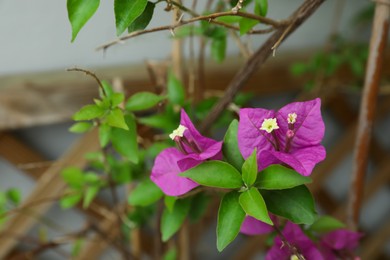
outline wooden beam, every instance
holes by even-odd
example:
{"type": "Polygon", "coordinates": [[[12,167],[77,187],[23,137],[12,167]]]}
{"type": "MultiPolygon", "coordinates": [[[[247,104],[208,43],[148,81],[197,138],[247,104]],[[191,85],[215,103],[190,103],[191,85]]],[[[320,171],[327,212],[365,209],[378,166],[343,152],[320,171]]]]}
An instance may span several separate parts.
{"type": "Polygon", "coordinates": [[[22,203],[20,212],[15,214],[13,218],[7,223],[4,229],[0,233],[0,259],[4,259],[7,254],[18,242],[17,237],[25,235],[35,223],[35,219],[30,217],[28,213],[34,212],[34,216],[39,216],[45,213],[55,201],[49,201],[46,203],[39,203],[49,198],[55,198],[60,196],[66,187],[66,184],[61,177],[60,172],[67,166],[84,167],[87,163],[86,159],[84,159],[84,154],[88,152],[97,151],[99,147],[97,131],[93,130],[85,135],[55,164],[50,167],[41,177],[37,182],[36,186],[27,199],[22,203]]]}

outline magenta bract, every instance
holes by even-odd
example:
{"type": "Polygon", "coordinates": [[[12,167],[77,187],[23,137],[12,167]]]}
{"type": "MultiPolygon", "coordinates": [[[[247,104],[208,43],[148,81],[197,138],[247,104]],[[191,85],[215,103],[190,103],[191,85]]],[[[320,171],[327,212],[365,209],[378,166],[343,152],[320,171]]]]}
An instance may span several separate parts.
{"type": "MultiPolygon", "coordinates": [[[[291,222],[287,222],[282,232],[282,233],[287,241],[298,250],[298,254],[299,253],[306,259],[325,260],[320,252],[317,248],[315,244],[305,235],[299,226],[291,222]]],[[[267,253],[266,260],[290,260],[292,255],[293,255],[291,251],[288,246],[284,244],[279,236],[276,236],[274,240],[274,244],[271,249],[267,253]]]]}
{"type": "Polygon", "coordinates": [[[304,102],[297,102],[289,104],[277,111],[258,108],[246,108],[240,110],[240,118],[238,130],[238,143],[240,151],[244,158],[248,158],[255,148],[257,148],[257,158],[259,171],[272,164],[284,164],[289,166],[304,176],[310,175],[315,165],[324,159],[326,154],[325,149],[320,143],[324,135],[325,128],[320,109],[321,102],[319,98],[313,100],[304,102]]]}
{"type": "Polygon", "coordinates": [[[320,245],[321,250],[326,259],[333,260],[339,259],[344,257],[346,259],[361,259],[354,255],[353,251],[358,245],[359,241],[363,236],[363,234],[343,229],[339,229],[341,230],[336,230],[328,233],[321,238],[320,245]]]}
{"type": "Polygon", "coordinates": [[[222,159],[222,143],[203,136],[198,132],[184,110],[182,110],[181,113],[180,130],[174,132],[173,139],[177,144],[179,149],[175,148],[168,148],[162,151],[156,158],[151,173],[151,180],[157,184],[164,193],[170,196],[179,196],[184,194],[198,186],[198,184],[191,180],[177,175],[195,166],[208,159],[217,160],[222,159]]]}

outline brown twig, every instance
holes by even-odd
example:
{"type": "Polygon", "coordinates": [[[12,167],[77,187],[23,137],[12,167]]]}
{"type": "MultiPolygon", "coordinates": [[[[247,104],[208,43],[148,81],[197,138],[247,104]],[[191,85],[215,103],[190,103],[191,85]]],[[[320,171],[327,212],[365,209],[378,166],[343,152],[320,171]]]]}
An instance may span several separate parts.
{"type": "Polygon", "coordinates": [[[107,95],[102,83],[98,77],[97,78],[96,74],[88,70],[76,67],[72,68],[67,69],[67,71],[72,71],[83,72],[88,75],[94,78],[97,82],[104,96],[106,96],[107,95]]]}
{"type": "Polygon", "coordinates": [[[365,81],[363,90],[358,122],[358,128],[355,145],[353,172],[352,173],[352,188],[349,197],[347,222],[349,227],[356,230],[358,225],[360,212],[363,196],[365,175],[367,168],[369,146],[374,118],[381,72],[383,64],[384,55],[389,27],[390,9],[390,0],[377,1],[369,50],[370,51],[367,63],[365,81]]]}
{"type": "Polygon", "coordinates": [[[272,35],[268,39],[251,57],[245,64],[236,74],[226,89],[225,94],[214,107],[202,123],[200,129],[202,133],[208,130],[212,124],[233,99],[237,93],[244,85],[251,75],[255,72],[257,68],[265,62],[271,54],[273,50],[271,49],[280,38],[282,38],[282,42],[304,22],[325,0],[307,0],[293,14],[289,20],[292,24],[287,26],[291,28],[285,33],[286,30],[286,25],[280,28],[272,35]]]}
{"type": "MultiPolygon", "coordinates": [[[[175,24],[171,25],[157,27],[150,29],[132,32],[117,39],[102,45],[95,50],[105,50],[112,46],[123,42],[129,39],[141,35],[161,31],[168,30],[172,32],[175,29],[184,25],[193,23],[197,21],[205,20],[231,29],[239,30],[238,27],[223,23],[218,21],[213,20],[219,17],[230,16],[237,16],[244,17],[256,20],[264,24],[269,25],[275,28],[283,27],[289,22],[283,21],[278,21],[268,18],[260,16],[253,14],[242,12],[235,13],[231,11],[221,12],[202,16],[198,16],[187,20],[182,20],[175,24]]],[[[257,33],[262,32],[267,32],[270,30],[268,29],[260,31],[252,31],[257,33]]],[[[251,31],[248,33],[252,33],[251,31]]]]}
{"type": "Polygon", "coordinates": [[[296,255],[299,260],[305,260],[305,259],[299,251],[295,246],[291,245],[282,232],[277,226],[275,223],[273,226],[273,228],[276,232],[282,241],[283,245],[287,246],[289,249],[292,255],[296,255]]]}

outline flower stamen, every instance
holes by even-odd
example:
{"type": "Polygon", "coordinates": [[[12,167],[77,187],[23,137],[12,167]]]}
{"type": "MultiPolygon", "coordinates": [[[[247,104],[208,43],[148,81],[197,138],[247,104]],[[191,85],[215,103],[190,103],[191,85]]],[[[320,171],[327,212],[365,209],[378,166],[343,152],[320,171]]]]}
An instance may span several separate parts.
{"type": "Polygon", "coordinates": [[[263,130],[267,132],[267,133],[271,133],[274,130],[279,129],[279,127],[277,123],[276,118],[267,118],[269,119],[264,119],[264,120],[261,127],[260,126],[260,130],[263,130]]]}
{"type": "Polygon", "coordinates": [[[287,117],[288,124],[294,124],[296,121],[297,115],[294,111],[294,113],[289,113],[287,117]]]}
{"type": "Polygon", "coordinates": [[[175,129],[170,135],[169,133],[169,137],[173,140],[175,140],[176,137],[183,137],[184,135],[184,133],[187,129],[188,128],[182,125],[179,125],[177,129],[175,129]]]}

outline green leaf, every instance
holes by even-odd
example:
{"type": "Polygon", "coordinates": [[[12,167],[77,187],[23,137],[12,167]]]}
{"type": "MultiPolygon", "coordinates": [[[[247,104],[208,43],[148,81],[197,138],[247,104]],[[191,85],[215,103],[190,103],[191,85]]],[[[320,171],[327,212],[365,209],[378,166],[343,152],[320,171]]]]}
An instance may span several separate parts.
{"type": "Polygon", "coordinates": [[[172,104],[176,104],[182,106],[183,106],[185,99],[185,92],[184,87],[182,83],[179,79],[177,79],[173,72],[174,71],[170,71],[168,77],[167,87],[168,97],[172,104]]]}
{"type": "Polygon", "coordinates": [[[161,189],[156,186],[156,184],[149,179],[145,179],[137,185],[137,186],[129,195],[128,200],[129,204],[133,205],[134,206],[147,206],[152,204],[159,200],[163,195],[161,189]]]}
{"type": "Polygon", "coordinates": [[[177,256],[177,252],[176,248],[172,248],[170,249],[164,254],[163,259],[164,260],[174,260],[178,259],[177,256]]]}
{"type": "Polygon", "coordinates": [[[244,163],[242,167],[242,178],[245,184],[249,187],[256,181],[258,167],[257,164],[257,152],[256,148],[255,148],[251,155],[250,155],[244,163]]]}
{"type": "Polygon", "coordinates": [[[69,130],[70,132],[75,133],[84,133],[90,130],[93,126],[93,124],[89,122],[78,122],[74,124],[69,128],[69,130]]]}
{"type": "Polygon", "coordinates": [[[109,125],[105,124],[101,124],[99,127],[99,141],[102,148],[103,146],[103,148],[109,143],[110,139],[111,127],[109,125]]]}
{"type": "Polygon", "coordinates": [[[106,123],[110,126],[120,128],[127,130],[129,130],[129,129],[125,121],[124,115],[121,109],[120,108],[116,108],[112,110],[111,110],[109,114],[106,117],[106,123]]]}
{"type": "Polygon", "coordinates": [[[290,72],[295,76],[299,76],[302,75],[308,71],[308,65],[306,63],[296,62],[297,63],[293,63],[290,68],[290,72]]]}
{"type": "Polygon", "coordinates": [[[122,93],[113,93],[111,97],[110,96],[111,107],[113,107],[113,108],[118,106],[118,105],[122,103],[125,98],[124,94],[122,93]]]}
{"type": "Polygon", "coordinates": [[[255,0],[255,9],[254,9],[256,14],[265,17],[267,15],[268,9],[268,0],[255,0]]]}
{"type": "Polygon", "coordinates": [[[113,160],[114,161],[110,162],[111,168],[111,173],[113,181],[118,184],[124,184],[128,183],[133,180],[132,179],[132,166],[129,162],[125,161],[121,161],[113,160]]]}
{"type": "Polygon", "coordinates": [[[116,22],[117,36],[121,35],[129,26],[129,25],[133,23],[135,19],[141,15],[143,13],[145,9],[147,4],[147,0],[115,0],[114,2],[114,6],[115,16],[116,22]]]}
{"type": "Polygon", "coordinates": [[[76,258],[79,254],[81,250],[84,243],[84,239],[83,238],[79,238],[77,239],[76,239],[72,247],[71,254],[73,258],[76,258]]]}
{"type": "Polygon", "coordinates": [[[84,196],[83,203],[83,207],[84,209],[89,207],[90,203],[91,203],[98,193],[100,189],[100,187],[98,186],[88,186],[86,190],[84,196]]]}
{"type": "Polygon", "coordinates": [[[216,61],[220,63],[223,61],[224,61],[226,55],[227,41],[226,35],[222,37],[214,37],[212,38],[211,47],[211,57],[216,61]]]}
{"type": "Polygon", "coordinates": [[[335,230],[345,228],[345,224],[338,220],[330,216],[321,216],[310,226],[309,231],[320,233],[326,233],[335,230]]]}
{"type": "Polygon", "coordinates": [[[170,211],[167,209],[164,210],[162,216],[161,221],[161,225],[162,241],[165,242],[170,238],[178,231],[185,219],[189,211],[190,207],[190,200],[186,199],[179,199],[181,200],[177,200],[172,211],[170,211]]]}
{"type": "Polygon", "coordinates": [[[145,110],[153,107],[163,100],[165,97],[157,95],[153,93],[149,92],[138,92],[130,97],[127,101],[125,107],[126,109],[130,111],[134,111],[145,110]]]}
{"type": "Polygon", "coordinates": [[[102,81],[101,81],[103,89],[104,89],[104,93],[101,92],[103,91],[99,88],[100,97],[106,100],[111,98],[111,97],[114,93],[114,91],[111,85],[111,84],[104,80],[102,81]]]}
{"type": "Polygon", "coordinates": [[[166,206],[166,210],[167,209],[171,212],[173,210],[176,200],[177,202],[177,197],[165,195],[164,198],[164,205],[166,206]]]}
{"type": "Polygon", "coordinates": [[[232,15],[230,16],[226,16],[218,17],[215,19],[216,21],[225,23],[230,24],[238,23],[241,19],[241,17],[240,16],[232,15]]]}
{"type": "Polygon", "coordinates": [[[19,190],[15,188],[10,188],[12,189],[8,189],[6,193],[6,196],[10,202],[11,201],[14,205],[18,205],[21,201],[21,194],[19,190]]]}
{"type": "Polygon", "coordinates": [[[255,186],[261,189],[274,190],[287,189],[295,187],[304,184],[310,183],[312,182],[311,178],[303,176],[298,173],[294,170],[285,167],[280,165],[271,165],[259,173],[258,173],[256,182],[255,186]]]}
{"type": "Polygon", "coordinates": [[[239,193],[233,190],[232,192],[225,194],[221,201],[220,206],[218,211],[217,234],[217,248],[219,252],[220,252],[229,244],[233,241],[238,234],[242,223],[245,217],[245,213],[241,207],[239,203],[239,193]]]}
{"type": "Polygon", "coordinates": [[[83,107],[77,112],[73,115],[73,119],[76,121],[85,120],[89,120],[101,117],[106,111],[97,105],[90,104],[83,107]]]}
{"type": "Polygon", "coordinates": [[[61,175],[65,182],[71,187],[75,188],[79,188],[83,186],[84,184],[84,174],[79,168],[75,167],[67,167],[69,168],[65,168],[61,173],[61,175]]]}
{"type": "Polygon", "coordinates": [[[270,225],[274,225],[268,214],[268,211],[265,203],[263,198],[259,192],[256,188],[253,187],[248,190],[242,193],[241,194],[239,198],[239,202],[243,210],[245,211],[247,215],[251,216],[261,221],[270,225]]]}
{"type": "Polygon", "coordinates": [[[238,145],[237,133],[238,129],[238,122],[235,118],[229,126],[225,135],[222,149],[224,156],[228,162],[234,166],[237,170],[241,170],[244,160],[239,150],[238,145]]]}
{"type": "Polygon", "coordinates": [[[137,136],[135,118],[131,115],[126,115],[125,118],[126,124],[128,127],[128,131],[121,128],[111,128],[111,138],[112,144],[116,151],[120,154],[124,156],[132,162],[137,164],[139,160],[138,149],[137,136]]]}
{"type": "Polygon", "coordinates": [[[134,31],[141,30],[145,29],[151,20],[152,19],[155,6],[155,3],[149,2],[148,0],[146,7],[143,12],[139,17],[135,19],[133,23],[132,22],[128,28],[128,32],[130,33],[134,31]]]}
{"type": "Polygon", "coordinates": [[[253,27],[259,23],[259,21],[243,17],[240,21],[239,24],[240,31],[240,35],[243,35],[249,32],[253,27]]]}
{"type": "Polygon", "coordinates": [[[171,133],[177,126],[177,123],[172,121],[172,119],[168,116],[165,114],[156,114],[148,117],[138,118],[138,121],[143,124],[152,127],[162,129],[167,132],[171,133]]]}
{"type": "Polygon", "coordinates": [[[72,27],[72,42],[74,41],[77,35],[81,29],[90,18],[91,18],[98,8],[99,4],[100,4],[100,0],[84,0],[82,1],[78,0],[67,0],[67,5],[68,17],[72,27]]]}
{"type": "Polygon", "coordinates": [[[76,193],[74,194],[70,194],[65,196],[60,199],[60,204],[61,208],[66,209],[73,207],[75,205],[80,202],[82,198],[82,194],[80,193],[76,193]]]}
{"type": "Polygon", "coordinates": [[[297,224],[306,224],[310,225],[314,222],[316,218],[316,214],[314,206],[314,201],[312,196],[310,192],[306,186],[302,185],[290,189],[278,190],[265,190],[261,191],[261,195],[262,194],[267,206],[268,210],[274,214],[284,217],[288,219],[297,224]]]}
{"type": "Polygon", "coordinates": [[[200,164],[178,175],[182,176],[187,177],[200,184],[205,186],[221,188],[233,189],[242,187],[243,183],[240,173],[231,165],[225,162],[224,161],[215,161],[207,161],[200,164]]]}
{"type": "Polygon", "coordinates": [[[196,222],[197,221],[203,216],[206,211],[210,201],[210,197],[203,193],[199,193],[193,197],[191,204],[191,208],[189,214],[189,218],[192,222],[196,222]]]}

